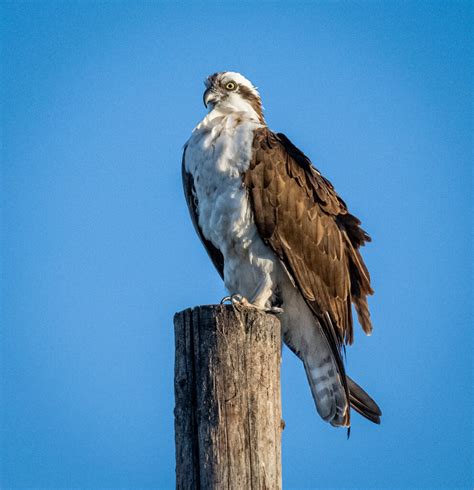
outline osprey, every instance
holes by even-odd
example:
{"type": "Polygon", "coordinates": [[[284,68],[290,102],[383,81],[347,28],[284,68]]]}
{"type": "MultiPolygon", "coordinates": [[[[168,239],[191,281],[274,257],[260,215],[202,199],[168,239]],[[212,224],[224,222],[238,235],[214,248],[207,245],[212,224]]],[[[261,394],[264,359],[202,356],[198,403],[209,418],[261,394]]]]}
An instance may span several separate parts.
{"type": "Polygon", "coordinates": [[[204,103],[209,112],[194,130],[184,149],[182,167],[184,191],[194,226],[234,302],[279,314],[284,342],[303,362],[317,410],[321,417],[333,425],[350,427],[350,407],[373,422],[380,423],[381,410],[369,395],[346,374],[342,356],[346,345],[353,342],[353,322],[351,304],[355,306],[359,322],[365,333],[373,331],[366,297],[372,293],[369,274],[358,249],[371,239],[360,227],[360,221],[350,213],[330,182],[312,165],[308,157],[291,143],[285,135],[272,132],[265,123],[260,96],[253,84],[238,72],[220,72],[208,77],[205,82],[204,103]]]}

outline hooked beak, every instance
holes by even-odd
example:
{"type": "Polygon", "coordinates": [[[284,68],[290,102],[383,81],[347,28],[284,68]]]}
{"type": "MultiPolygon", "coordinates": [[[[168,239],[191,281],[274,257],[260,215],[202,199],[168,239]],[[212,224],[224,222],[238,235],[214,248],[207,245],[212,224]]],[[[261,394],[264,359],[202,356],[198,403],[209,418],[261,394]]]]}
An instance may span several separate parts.
{"type": "Polygon", "coordinates": [[[203,95],[203,102],[206,108],[207,108],[209,104],[214,104],[218,99],[216,92],[211,87],[207,89],[206,90],[203,95]]]}

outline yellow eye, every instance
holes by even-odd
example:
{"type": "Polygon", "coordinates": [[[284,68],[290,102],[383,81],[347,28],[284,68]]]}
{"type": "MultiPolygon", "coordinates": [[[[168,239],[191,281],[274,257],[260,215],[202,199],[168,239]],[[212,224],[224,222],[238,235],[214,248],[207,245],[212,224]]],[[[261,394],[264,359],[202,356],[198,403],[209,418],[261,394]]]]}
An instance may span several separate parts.
{"type": "Polygon", "coordinates": [[[236,89],[236,85],[235,83],[231,81],[231,82],[226,83],[225,88],[230,91],[232,91],[236,89]]]}

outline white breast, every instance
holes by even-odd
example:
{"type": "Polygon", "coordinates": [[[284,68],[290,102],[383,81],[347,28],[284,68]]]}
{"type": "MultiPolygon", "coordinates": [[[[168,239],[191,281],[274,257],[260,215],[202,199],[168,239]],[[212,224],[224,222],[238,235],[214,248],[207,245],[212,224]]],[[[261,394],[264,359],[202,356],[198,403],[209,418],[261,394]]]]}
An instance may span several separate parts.
{"type": "Polygon", "coordinates": [[[274,254],[262,241],[256,228],[250,203],[242,178],[249,165],[252,154],[252,143],[255,129],[261,125],[257,122],[243,119],[236,114],[213,117],[212,111],[195,130],[187,144],[185,158],[185,169],[193,175],[195,192],[198,205],[198,221],[204,235],[209,240],[221,251],[224,257],[224,276],[225,284],[230,293],[240,293],[253,303],[263,307],[268,306],[274,287],[274,254]]]}

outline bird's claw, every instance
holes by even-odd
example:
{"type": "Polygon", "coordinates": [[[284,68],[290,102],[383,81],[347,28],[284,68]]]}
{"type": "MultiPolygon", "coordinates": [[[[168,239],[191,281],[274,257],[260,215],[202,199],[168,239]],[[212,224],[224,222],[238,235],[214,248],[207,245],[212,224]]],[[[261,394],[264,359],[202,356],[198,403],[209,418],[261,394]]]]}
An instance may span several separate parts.
{"type": "Polygon", "coordinates": [[[221,305],[227,302],[230,302],[232,306],[238,309],[239,309],[243,307],[253,307],[253,305],[244,297],[240,294],[236,293],[229,296],[225,296],[221,301],[221,305]]]}
{"type": "Polygon", "coordinates": [[[254,308],[258,310],[277,315],[282,313],[284,311],[282,307],[273,306],[269,308],[263,308],[253,304],[249,302],[247,298],[238,293],[236,293],[231,295],[223,297],[220,303],[221,305],[230,302],[232,306],[238,309],[245,307],[254,308]]]}

